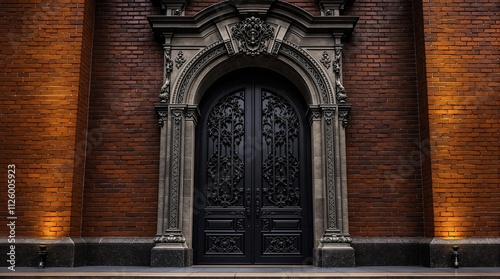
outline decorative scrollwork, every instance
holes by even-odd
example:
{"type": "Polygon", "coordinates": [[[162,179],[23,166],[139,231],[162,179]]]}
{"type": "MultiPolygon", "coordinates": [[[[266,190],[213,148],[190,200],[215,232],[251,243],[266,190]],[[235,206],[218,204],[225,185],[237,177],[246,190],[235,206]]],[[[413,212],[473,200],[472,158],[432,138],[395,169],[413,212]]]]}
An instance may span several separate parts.
{"type": "Polygon", "coordinates": [[[207,161],[207,168],[208,176],[211,182],[207,188],[207,200],[210,205],[226,207],[231,206],[238,202],[243,192],[243,187],[238,186],[244,175],[244,163],[238,153],[238,147],[242,142],[244,135],[244,98],[242,92],[236,92],[224,98],[215,105],[210,114],[207,127],[208,135],[210,143],[213,147],[213,153],[207,161]]]}
{"type": "Polygon", "coordinates": [[[231,28],[232,36],[234,38],[238,41],[239,45],[239,50],[244,53],[248,55],[254,56],[264,52],[268,44],[268,41],[274,37],[274,29],[271,25],[260,19],[252,16],[238,23],[231,28]]]}
{"type": "Polygon", "coordinates": [[[240,240],[240,236],[211,236],[210,239],[212,243],[211,247],[209,248],[207,252],[210,253],[243,253],[237,245],[238,241],[240,240]]]}
{"type": "Polygon", "coordinates": [[[232,154],[232,156],[221,156],[215,152],[208,162],[208,173],[210,178],[214,183],[207,187],[207,197],[210,204],[225,207],[231,206],[239,200],[240,196],[243,191],[243,187],[237,187],[243,177],[244,171],[244,164],[237,154],[232,154]]]}
{"type": "Polygon", "coordinates": [[[263,92],[263,96],[262,125],[262,132],[265,142],[277,146],[281,146],[298,136],[299,126],[298,118],[293,108],[282,98],[269,92],[263,92]]]}
{"type": "Polygon", "coordinates": [[[286,100],[276,95],[269,92],[263,92],[262,100],[263,104],[262,115],[262,134],[265,142],[270,150],[265,159],[262,166],[262,173],[268,187],[263,188],[266,197],[272,205],[281,207],[298,205],[300,196],[300,192],[298,188],[294,186],[295,180],[298,176],[299,170],[299,163],[293,152],[294,148],[294,140],[298,137],[299,129],[299,125],[298,118],[295,111],[286,100]]]}
{"type": "Polygon", "coordinates": [[[269,186],[262,189],[265,194],[267,198],[273,205],[281,207],[297,205],[299,203],[300,193],[299,189],[293,187],[294,181],[298,175],[299,171],[299,163],[292,153],[287,156],[274,157],[273,154],[269,154],[263,164],[263,176],[269,186]]]}
{"type": "Polygon", "coordinates": [[[293,236],[267,236],[266,238],[269,242],[269,246],[266,248],[265,253],[299,253],[295,244],[297,237],[293,236]]]}
{"type": "Polygon", "coordinates": [[[212,111],[208,123],[208,136],[217,140],[225,146],[229,146],[232,144],[238,144],[242,141],[244,134],[244,112],[243,103],[244,101],[243,92],[238,92],[226,97],[217,104],[212,111]]]}

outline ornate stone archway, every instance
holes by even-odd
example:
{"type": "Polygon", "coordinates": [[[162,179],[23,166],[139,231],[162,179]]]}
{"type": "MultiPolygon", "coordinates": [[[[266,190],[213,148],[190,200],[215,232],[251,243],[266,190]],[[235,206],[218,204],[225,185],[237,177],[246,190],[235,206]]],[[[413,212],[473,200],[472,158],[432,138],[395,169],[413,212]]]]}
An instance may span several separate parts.
{"type": "Polygon", "coordinates": [[[198,114],[197,105],[205,89],[221,76],[235,69],[246,67],[267,67],[286,74],[304,94],[304,98],[309,104],[311,135],[313,175],[314,245],[314,264],[318,266],[354,266],[354,251],[350,244],[347,215],[347,187],[345,155],[345,128],[351,106],[347,102],[347,95],[342,83],[342,38],[354,28],[357,18],[340,16],[340,11],[343,1],[318,1],[324,9],[322,16],[314,17],[292,5],[282,1],[268,0],[266,1],[222,2],[206,9],[194,16],[184,16],[182,12],[185,1],[165,1],[164,7],[166,15],[148,17],[152,28],[162,41],[164,49],[164,81],[159,94],[160,101],[155,104],[161,128],[158,215],[156,245],[152,251],[151,266],[187,266],[192,264],[192,221],[197,202],[193,200],[194,182],[194,140],[198,114]]]}

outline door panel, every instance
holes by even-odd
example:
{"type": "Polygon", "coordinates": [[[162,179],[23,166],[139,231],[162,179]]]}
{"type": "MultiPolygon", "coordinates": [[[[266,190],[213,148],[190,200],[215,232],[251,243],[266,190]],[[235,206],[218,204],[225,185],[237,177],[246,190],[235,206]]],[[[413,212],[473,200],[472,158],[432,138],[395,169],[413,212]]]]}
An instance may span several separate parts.
{"type": "Polygon", "coordinates": [[[286,95],[272,87],[253,82],[231,88],[205,104],[197,135],[197,162],[196,199],[204,202],[198,204],[201,210],[196,210],[193,241],[194,259],[197,264],[217,263],[221,264],[230,263],[250,264],[257,263],[303,263],[312,253],[310,229],[310,181],[307,130],[303,114],[286,95]]]}

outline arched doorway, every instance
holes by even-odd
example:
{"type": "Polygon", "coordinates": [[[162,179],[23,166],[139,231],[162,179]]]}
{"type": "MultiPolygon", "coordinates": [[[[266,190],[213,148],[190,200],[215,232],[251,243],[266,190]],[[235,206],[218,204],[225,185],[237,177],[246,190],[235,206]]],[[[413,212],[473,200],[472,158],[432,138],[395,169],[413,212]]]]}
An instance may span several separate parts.
{"type": "Polygon", "coordinates": [[[287,79],[274,72],[260,68],[246,68],[226,75],[213,84],[205,94],[199,105],[201,116],[196,129],[195,200],[193,235],[193,251],[195,264],[260,264],[271,263],[287,264],[310,263],[313,249],[311,187],[310,129],[306,120],[306,105],[300,93],[287,79]]]}

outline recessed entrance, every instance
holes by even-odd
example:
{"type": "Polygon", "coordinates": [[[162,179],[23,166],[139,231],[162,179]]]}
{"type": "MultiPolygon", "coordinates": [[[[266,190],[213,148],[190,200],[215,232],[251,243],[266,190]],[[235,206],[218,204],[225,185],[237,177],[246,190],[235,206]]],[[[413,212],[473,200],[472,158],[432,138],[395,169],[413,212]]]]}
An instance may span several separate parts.
{"type": "Polygon", "coordinates": [[[273,72],[256,68],[250,68],[232,73],[215,83],[208,91],[200,104],[201,117],[197,127],[196,140],[196,171],[193,246],[195,264],[279,264],[311,263],[313,245],[312,236],[310,129],[305,119],[306,105],[297,89],[288,80],[273,72]]]}

